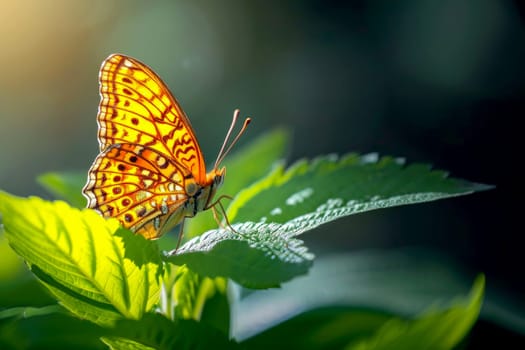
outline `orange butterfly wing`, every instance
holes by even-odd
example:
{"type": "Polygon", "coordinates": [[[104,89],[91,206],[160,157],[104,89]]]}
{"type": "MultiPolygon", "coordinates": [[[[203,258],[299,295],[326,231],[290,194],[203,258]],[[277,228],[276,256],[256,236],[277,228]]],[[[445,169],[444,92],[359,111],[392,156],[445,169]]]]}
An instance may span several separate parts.
{"type": "Polygon", "coordinates": [[[163,234],[165,230],[177,224],[188,214],[187,210],[193,210],[188,204],[187,188],[196,189],[209,186],[202,154],[189,121],[177,102],[161,79],[148,67],[135,59],[114,53],[104,61],[100,70],[100,91],[101,99],[98,116],[100,153],[95,160],[88,174],[88,181],[83,191],[88,200],[88,207],[97,210],[106,217],[116,217],[126,227],[148,238],[156,238],[163,234]]]}
{"type": "Polygon", "coordinates": [[[132,58],[118,54],[113,54],[106,59],[101,66],[99,78],[101,99],[98,116],[100,150],[104,151],[109,145],[127,143],[145,145],[175,160],[191,173],[198,183],[206,183],[206,171],[203,157],[189,120],[162,80],[146,65],[132,58]]]}
{"type": "Polygon", "coordinates": [[[184,205],[188,197],[185,191],[185,180],[182,176],[183,172],[176,163],[161,155],[156,150],[143,146],[126,143],[110,146],[96,158],[89,172],[88,182],[84,190],[89,202],[88,207],[98,210],[105,217],[115,217],[126,227],[150,239],[160,236],[168,220],[172,220],[173,224],[178,223],[184,216],[184,205]]]}

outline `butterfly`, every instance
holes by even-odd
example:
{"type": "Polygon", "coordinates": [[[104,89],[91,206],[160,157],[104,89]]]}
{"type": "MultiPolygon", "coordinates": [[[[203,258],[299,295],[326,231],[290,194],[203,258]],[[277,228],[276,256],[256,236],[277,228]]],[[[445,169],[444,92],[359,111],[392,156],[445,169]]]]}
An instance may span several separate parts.
{"type": "Polygon", "coordinates": [[[178,224],[181,224],[180,242],[184,219],[215,206],[219,201],[212,201],[217,189],[223,182],[226,168],[219,169],[219,164],[244,132],[252,119],[246,118],[242,127],[228,147],[227,145],[239,115],[239,110],[235,110],[232,122],[211,172],[206,172],[203,155],[188,118],[167,86],[153,70],[136,59],[120,54],[112,54],[102,63],[99,74],[100,94],[101,98],[97,117],[100,152],[91,166],[83,193],[88,202],[87,207],[94,209],[104,216],[117,218],[124,227],[149,239],[158,238],[178,224]]]}

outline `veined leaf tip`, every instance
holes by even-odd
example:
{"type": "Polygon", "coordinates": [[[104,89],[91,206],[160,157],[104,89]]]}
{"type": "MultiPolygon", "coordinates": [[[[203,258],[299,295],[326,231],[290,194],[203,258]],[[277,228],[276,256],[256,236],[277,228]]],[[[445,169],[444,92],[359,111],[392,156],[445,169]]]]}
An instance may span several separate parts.
{"type": "Polygon", "coordinates": [[[482,191],[496,189],[497,186],[496,185],[488,184],[479,183],[475,183],[475,186],[477,186],[479,191],[482,191]]]}

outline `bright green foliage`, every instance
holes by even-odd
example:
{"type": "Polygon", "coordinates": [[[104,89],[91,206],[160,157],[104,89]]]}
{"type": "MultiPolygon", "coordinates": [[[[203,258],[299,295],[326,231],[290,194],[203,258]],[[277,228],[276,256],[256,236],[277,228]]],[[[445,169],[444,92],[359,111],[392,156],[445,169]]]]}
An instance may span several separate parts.
{"type": "Polygon", "coordinates": [[[266,349],[272,345],[276,339],[281,339],[280,345],[286,348],[321,349],[375,350],[384,349],[453,349],[472,327],[478,316],[482,303],[484,288],[484,279],[481,275],[476,281],[468,297],[453,301],[447,306],[434,307],[413,317],[401,317],[386,313],[364,308],[334,306],[316,309],[303,313],[242,342],[250,349],[266,349]],[[301,337],[289,337],[295,330],[301,330],[301,337]]]}
{"type": "Polygon", "coordinates": [[[0,255],[2,258],[2,264],[0,264],[0,280],[4,280],[3,281],[15,279],[23,267],[19,258],[9,247],[7,239],[0,233],[0,255]]]}
{"type": "Polygon", "coordinates": [[[109,344],[111,349],[150,349],[150,348],[163,350],[178,349],[234,349],[238,348],[236,343],[227,339],[226,335],[203,323],[192,320],[179,320],[171,321],[158,314],[147,313],[140,321],[130,320],[120,320],[112,330],[112,335],[103,338],[104,343],[109,344]]]}
{"type": "Polygon", "coordinates": [[[200,276],[196,273],[185,266],[182,266],[178,268],[174,285],[171,289],[173,292],[173,302],[172,306],[174,310],[174,318],[179,319],[188,319],[199,320],[206,301],[210,295],[209,294],[214,292],[213,281],[209,278],[200,276]]]}
{"type": "Polygon", "coordinates": [[[186,264],[199,273],[209,276],[227,276],[246,287],[255,288],[266,288],[278,285],[296,276],[307,272],[313,257],[295,236],[320,225],[348,215],[381,208],[423,202],[466,194],[491,188],[485,185],[472,183],[447,177],[443,171],[431,171],[428,166],[418,165],[404,166],[402,161],[388,157],[378,158],[374,155],[362,156],[351,154],[339,159],[333,156],[321,157],[311,162],[300,161],[285,171],[282,166],[276,168],[266,177],[240,193],[227,211],[230,222],[243,222],[232,226],[237,233],[232,233],[230,228],[213,230],[188,242],[179,250],[170,254],[169,261],[179,264],[186,264]]]}
{"type": "Polygon", "coordinates": [[[246,287],[253,288],[263,288],[276,287],[281,283],[299,275],[305,274],[312,263],[313,255],[307,251],[300,240],[289,237],[281,231],[279,225],[256,224],[248,222],[243,224],[233,225],[237,233],[233,233],[228,229],[219,229],[210,231],[191,240],[176,252],[172,252],[168,257],[168,261],[177,264],[185,264],[198,273],[211,277],[226,276],[246,287]]]}
{"type": "Polygon", "coordinates": [[[105,220],[93,211],[89,210],[82,211],[70,207],[64,202],[47,202],[37,198],[24,199],[11,196],[0,192],[0,211],[3,215],[3,222],[6,234],[11,246],[29,265],[32,271],[65,307],[79,316],[100,324],[106,324],[122,317],[138,319],[158,302],[160,277],[162,272],[158,251],[154,243],[121,228],[116,220],[105,220]]]}
{"type": "Polygon", "coordinates": [[[230,206],[229,213],[235,222],[258,221],[286,224],[288,230],[298,233],[344,216],[371,210],[430,201],[467,194],[492,188],[490,186],[468,182],[448,177],[446,172],[431,169],[426,165],[416,164],[405,166],[403,160],[389,157],[380,158],[375,154],[365,155],[349,154],[340,158],[335,155],[320,157],[312,161],[302,160],[297,162],[285,171],[281,167],[267,178],[240,193],[237,200],[230,206]]]}
{"type": "MultiPolygon", "coordinates": [[[[24,199],[0,192],[0,216],[9,245],[27,264],[32,272],[60,305],[40,297],[33,303],[23,299],[4,298],[0,307],[0,348],[156,349],[231,348],[266,348],[278,337],[286,340],[280,344],[292,348],[340,348],[357,349],[422,348],[430,343],[437,349],[451,349],[466,335],[478,316],[483,293],[483,278],[478,279],[468,300],[457,301],[450,306],[415,314],[389,307],[393,297],[404,300],[423,301],[426,306],[444,295],[438,287],[413,293],[385,288],[391,280],[389,274],[378,275],[373,290],[385,290],[375,296],[382,301],[362,308],[352,298],[324,299],[319,295],[352,295],[362,283],[347,279],[347,260],[283,285],[283,290],[258,291],[243,300],[235,299],[235,288],[228,285],[228,279],[255,290],[276,287],[310,271],[314,257],[297,235],[330,221],[365,211],[462,195],[491,188],[489,186],[448,178],[444,172],[430,170],[428,166],[414,165],[405,166],[401,160],[373,155],[324,156],[311,161],[300,160],[286,170],[282,158],[289,140],[286,132],[279,130],[264,136],[226,160],[228,172],[224,186],[216,197],[225,207],[231,227],[224,221],[219,229],[208,210],[187,222],[186,235],[192,238],[176,250],[161,254],[156,241],[149,241],[122,228],[117,221],[104,219],[94,211],[76,209],[61,201],[50,202],[37,198],[24,199]],[[290,297],[298,308],[293,314],[284,314],[284,305],[273,301],[263,306],[281,311],[279,321],[289,317],[286,322],[261,326],[260,319],[255,319],[256,328],[239,336],[236,311],[252,296],[281,292],[290,297]],[[315,293],[316,303],[302,304],[300,298],[316,290],[315,286],[327,289],[331,293],[315,293]],[[19,308],[17,303],[27,306],[51,305],[45,308],[19,308]],[[231,202],[221,194],[236,196],[231,202]],[[296,291],[292,287],[296,281],[300,282],[296,291]],[[231,335],[241,343],[229,339],[231,335]]],[[[80,191],[85,182],[85,175],[48,173],[39,178],[39,182],[56,195],[79,207],[85,206],[80,191]]],[[[0,285],[0,297],[21,289],[20,265],[10,258],[11,268],[0,276],[11,282],[0,285]]],[[[437,272],[433,268],[421,267],[425,276],[437,272]]],[[[2,252],[10,248],[0,242],[2,252]]],[[[251,315],[261,318],[264,312],[251,315]]]]}
{"type": "Polygon", "coordinates": [[[352,350],[411,349],[432,350],[451,349],[460,341],[473,325],[477,319],[482,304],[484,289],[484,277],[479,277],[476,281],[468,298],[456,301],[453,305],[446,309],[431,309],[411,320],[396,318],[391,319],[378,329],[372,337],[350,345],[345,349],[352,350]]]}
{"type": "Polygon", "coordinates": [[[201,295],[202,305],[199,317],[200,322],[202,322],[220,331],[226,335],[230,335],[231,314],[230,307],[235,301],[229,297],[229,281],[225,278],[205,278],[199,289],[200,295],[201,295]]]}

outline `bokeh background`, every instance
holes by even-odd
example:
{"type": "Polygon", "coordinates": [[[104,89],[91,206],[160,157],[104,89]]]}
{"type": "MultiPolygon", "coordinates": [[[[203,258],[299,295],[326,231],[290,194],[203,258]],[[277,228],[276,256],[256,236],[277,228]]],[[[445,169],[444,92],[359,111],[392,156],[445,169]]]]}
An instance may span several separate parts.
{"type": "Polygon", "coordinates": [[[523,132],[518,120],[525,115],[525,7],[522,1],[475,0],[332,1],[310,0],[270,1],[215,0],[175,1],[59,0],[37,1],[0,1],[0,189],[19,195],[50,196],[34,182],[37,175],[49,171],[87,171],[97,152],[95,117],[99,98],[97,76],[101,61],[114,51],[131,55],[148,64],[166,81],[190,117],[208,162],[214,160],[235,107],[255,119],[241,143],[278,126],[286,126],[295,134],[289,160],[333,152],[371,152],[406,157],[409,162],[423,162],[448,171],[454,176],[498,186],[496,190],[444,201],[363,214],[326,225],[303,237],[315,253],[413,246],[429,248],[441,252],[467,270],[486,273],[489,288],[495,288],[503,299],[511,300],[514,310],[525,310],[523,270],[522,173],[520,169],[523,132]]]}

